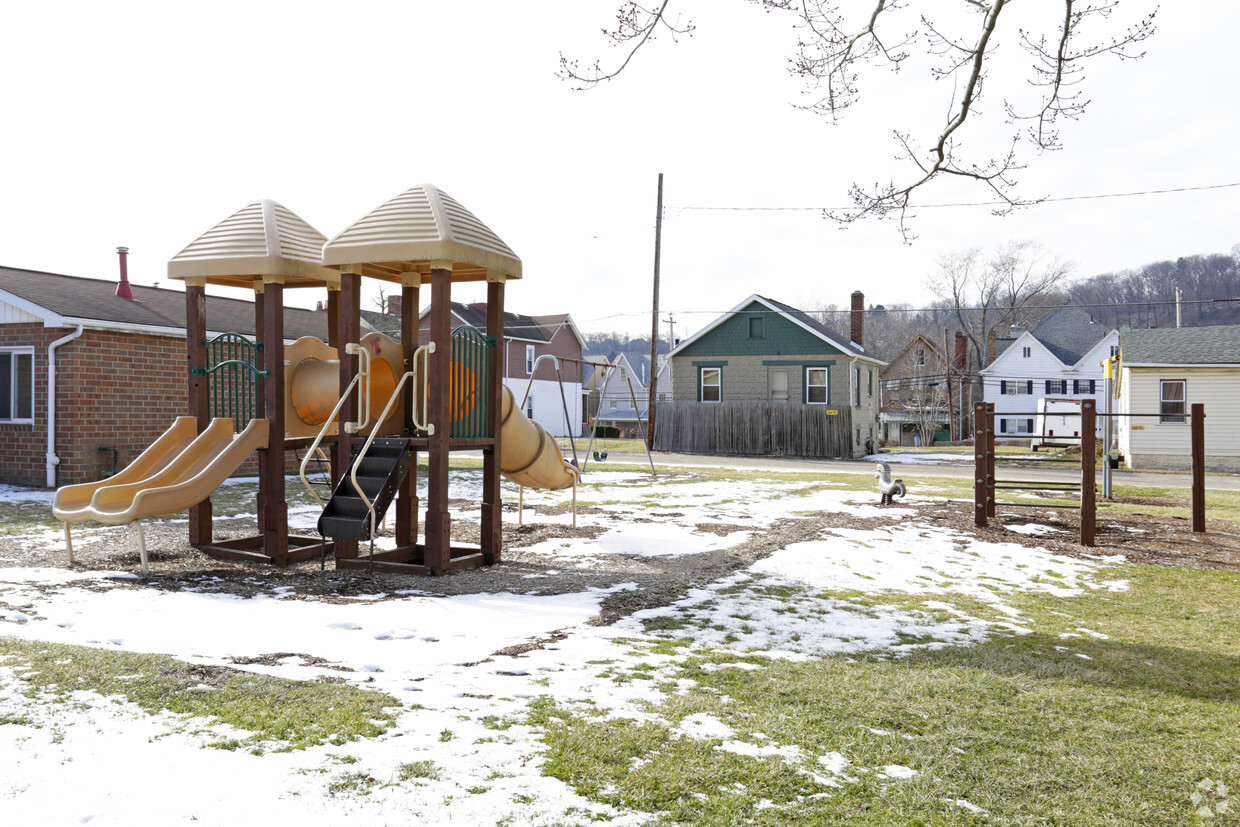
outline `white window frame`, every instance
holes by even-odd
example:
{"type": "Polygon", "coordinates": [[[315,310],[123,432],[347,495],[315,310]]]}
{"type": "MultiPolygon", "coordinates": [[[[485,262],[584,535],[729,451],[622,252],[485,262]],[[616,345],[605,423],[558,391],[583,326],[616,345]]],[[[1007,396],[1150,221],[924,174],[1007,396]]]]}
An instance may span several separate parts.
{"type": "Polygon", "coordinates": [[[1024,346],[1022,349],[1022,358],[1031,358],[1032,350],[1030,346],[1024,346]]]}
{"type": "Polygon", "coordinates": [[[9,357],[9,410],[0,412],[0,422],[16,424],[32,424],[34,420],[35,403],[34,388],[34,348],[2,348],[0,352],[0,356],[9,357]],[[18,358],[24,356],[30,359],[29,386],[25,389],[18,387],[18,378],[19,372],[15,369],[18,358]],[[18,407],[18,400],[22,398],[23,390],[30,409],[30,417],[19,417],[15,415],[18,407]]]}
{"type": "Polygon", "coordinates": [[[1187,379],[1160,379],[1160,397],[1159,424],[1182,425],[1188,423],[1187,379]],[[1178,385],[1183,389],[1182,398],[1178,400],[1166,400],[1165,389],[1170,385],[1178,385]],[[1182,413],[1176,414],[1166,413],[1164,406],[1169,403],[1178,403],[1181,407],[1182,413]]]}
{"type": "Polygon", "coordinates": [[[722,367],[699,367],[699,402],[714,404],[722,401],[722,367]],[[709,400],[706,392],[708,388],[714,388],[717,397],[709,400]],[[713,381],[708,382],[708,375],[713,376],[713,381]]]}
{"type": "Polygon", "coordinates": [[[830,403],[830,370],[828,366],[816,365],[805,366],[803,373],[804,389],[804,404],[825,405],[830,403]],[[811,400],[811,389],[822,388],[822,401],[811,400]],[[811,382],[811,371],[821,371],[823,375],[823,382],[811,382]]]}
{"type": "Polygon", "coordinates": [[[532,421],[534,420],[534,398],[531,394],[526,400],[525,412],[528,419],[532,421]]]}
{"type": "Polygon", "coordinates": [[[534,370],[534,366],[536,359],[536,349],[534,345],[530,345],[526,344],[526,372],[527,376],[532,374],[534,370]]]}

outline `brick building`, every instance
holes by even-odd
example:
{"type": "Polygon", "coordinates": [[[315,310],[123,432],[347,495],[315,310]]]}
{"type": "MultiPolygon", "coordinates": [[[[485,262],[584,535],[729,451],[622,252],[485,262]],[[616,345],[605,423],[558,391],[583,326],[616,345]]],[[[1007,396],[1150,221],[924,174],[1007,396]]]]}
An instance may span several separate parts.
{"type": "MultiPolygon", "coordinates": [[[[187,360],[185,344],[185,294],[177,290],[132,285],[124,278],[123,255],[120,283],[0,266],[0,483],[53,487],[90,481],[127,466],[179,416],[187,414],[187,360]]],[[[253,338],[256,325],[253,302],[209,295],[207,317],[213,327],[210,336],[232,331],[253,338]]],[[[285,308],[285,334],[290,341],[307,335],[327,339],[327,313],[285,308]]]]}

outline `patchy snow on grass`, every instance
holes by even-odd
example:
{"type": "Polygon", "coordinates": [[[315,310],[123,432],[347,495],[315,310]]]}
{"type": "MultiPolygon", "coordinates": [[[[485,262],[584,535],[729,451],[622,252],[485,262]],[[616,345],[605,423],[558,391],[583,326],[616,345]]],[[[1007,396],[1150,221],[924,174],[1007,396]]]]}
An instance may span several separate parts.
{"type": "MultiPolygon", "coordinates": [[[[0,807],[7,823],[152,825],[292,820],[305,825],[356,823],[572,824],[603,820],[620,827],[645,823],[654,817],[583,798],[562,782],[542,775],[545,748],[540,733],[523,723],[532,698],[545,697],[607,717],[664,725],[681,737],[718,741],[717,750],[762,760],[776,757],[832,788],[868,773],[893,781],[916,772],[900,765],[855,768],[841,750],[806,756],[800,747],[744,739],[708,713],[669,722],[658,713],[668,696],[694,685],[682,677],[669,689],[662,683],[689,654],[653,651],[666,636],[692,639],[694,647],[801,658],[868,652],[898,654],[918,648],[966,645],[984,639],[1003,624],[974,618],[950,605],[952,593],[978,598],[1019,632],[1019,614],[1003,600],[1018,590],[1070,595],[1125,586],[1105,579],[1108,560],[1071,560],[1013,544],[983,543],[918,523],[915,508],[877,508],[875,495],[787,479],[652,479],[641,470],[592,472],[577,498],[597,511],[579,516],[581,525],[605,528],[596,538],[557,538],[526,550],[552,560],[554,569],[606,565],[609,559],[686,556],[733,547],[794,516],[826,510],[885,520],[887,525],[864,531],[837,529],[778,551],[755,565],[696,588],[671,606],[640,612],[609,628],[592,625],[609,590],[542,596],[535,577],[528,591],[437,597],[421,593],[411,578],[408,589],[322,601],[300,598],[285,584],[245,597],[212,591],[139,586],[133,573],[0,566],[0,633],[19,638],[170,655],[194,664],[219,665],[301,680],[326,677],[389,693],[404,705],[394,726],[381,736],[344,744],[259,755],[204,747],[229,731],[217,722],[146,713],[121,699],[77,692],[67,705],[30,694],[15,665],[0,661],[0,746],[20,770],[0,779],[0,807]],[[897,598],[942,594],[914,611],[897,598]],[[639,668],[656,679],[616,681],[616,674],[639,668]],[[700,526],[723,526],[723,537],[700,526]]],[[[475,501],[481,495],[481,471],[452,470],[450,497],[475,501]]],[[[0,502],[50,504],[51,493],[0,487],[0,502]]],[[[299,501],[289,507],[293,531],[312,530],[319,509],[299,501]]],[[[42,523],[22,538],[33,545],[60,546],[63,536],[42,523]]],[[[568,505],[566,492],[526,492],[526,504],[568,505]]],[[[250,498],[254,481],[231,482],[222,497],[250,498]]],[[[104,532],[131,528],[75,530],[83,547],[104,532]]],[[[702,668],[760,670],[757,664],[733,661],[702,668]]],[[[515,502],[518,491],[505,485],[504,497],[515,502]]]]}

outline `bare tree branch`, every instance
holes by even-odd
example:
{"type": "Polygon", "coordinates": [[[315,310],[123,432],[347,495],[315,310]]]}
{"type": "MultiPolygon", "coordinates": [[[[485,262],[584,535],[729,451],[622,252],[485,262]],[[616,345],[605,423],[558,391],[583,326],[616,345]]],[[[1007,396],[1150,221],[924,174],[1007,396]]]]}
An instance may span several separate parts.
{"type": "MultiPolygon", "coordinates": [[[[997,59],[999,23],[1011,0],[963,0],[954,8],[941,2],[916,18],[916,26],[902,26],[900,13],[912,6],[912,0],[747,0],[768,12],[788,14],[801,32],[788,71],[805,81],[815,100],[802,107],[834,121],[858,100],[860,70],[870,64],[898,72],[917,51],[939,62],[928,69],[932,80],[957,79],[945,123],[932,139],[915,142],[906,129],[892,129],[903,158],[918,170],[907,182],[851,186],[852,210],[824,212],[824,216],[845,224],[868,217],[895,218],[906,242],[913,240],[909,230],[913,195],[936,180],[955,178],[977,181],[1001,201],[998,215],[1041,200],[1020,195],[1013,174],[1025,167],[1020,150],[1025,141],[1037,153],[1060,148],[1059,119],[1077,120],[1088,104],[1081,87],[1087,62],[1108,53],[1122,60],[1143,57],[1135,48],[1154,34],[1156,9],[1112,36],[1088,34],[1091,24],[1114,27],[1110,19],[1123,0],[1062,0],[1062,12],[1043,31],[1017,29],[1012,38],[1033,57],[1028,86],[1013,81],[1002,97],[1006,122],[1021,125],[1004,156],[960,157],[962,142],[958,139],[979,113],[978,105],[989,71],[997,59]],[[961,12],[982,17],[972,36],[956,34],[961,12]],[[1039,103],[1031,108],[1013,102],[1030,87],[1041,90],[1039,103]]],[[[679,27],[666,22],[670,0],[651,10],[626,0],[619,11],[617,29],[606,34],[615,44],[632,44],[620,67],[606,72],[596,63],[592,72],[580,73],[576,64],[561,56],[561,76],[589,87],[620,74],[661,25],[675,36],[692,32],[692,24],[679,27]]],[[[1037,12],[1051,3],[1039,0],[1037,12]]]]}
{"type": "Polygon", "coordinates": [[[695,26],[690,22],[680,26],[669,23],[664,15],[671,0],[664,0],[657,9],[647,9],[633,0],[627,0],[617,14],[618,24],[614,30],[603,29],[604,35],[616,45],[632,43],[630,50],[618,67],[610,71],[604,71],[597,60],[587,72],[580,71],[578,61],[568,59],[561,52],[558,76],[578,83],[577,90],[587,89],[614,78],[625,70],[639,49],[651,39],[660,26],[668,30],[674,40],[680,35],[691,35],[695,26]]]}

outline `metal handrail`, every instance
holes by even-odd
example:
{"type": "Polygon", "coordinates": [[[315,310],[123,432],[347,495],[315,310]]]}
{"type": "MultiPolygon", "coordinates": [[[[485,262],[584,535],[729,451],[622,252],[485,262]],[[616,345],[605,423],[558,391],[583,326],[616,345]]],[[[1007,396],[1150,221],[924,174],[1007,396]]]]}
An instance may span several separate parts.
{"type": "Polygon", "coordinates": [[[309,448],[299,467],[299,476],[304,485],[321,507],[326,504],[307,480],[306,469],[311,458],[316,452],[349,396],[360,383],[365,383],[363,397],[366,410],[366,420],[361,423],[345,423],[345,432],[351,433],[369,424],[369,380],[370,352],[354,343],[346,344],[346,354],[366,354],[362,361],[366,364],[353,378],[342,394],[309,448]]]}
{"type": "MultiPolygon", "coordinates": [[[[352,465],[350,476],[350,481],[356,494],[362,499],[368,509],[370,520],[370,529],[373,536],[376,519],[373,504],[365,494],[356,479],[358,467],[371,448],[379,430],[377,426],[372,431],[352,465]]],[[[410,377],[417,378],[417,370],[413,370],[403,373],[378,421],[380,423],[385,422],[400,398],[400,393],[404,384],[410,377]]],[[[424,359],[435,350],[435,343],[431,342],[416,349],[412,361],[415,368],[418,355],[422,354],[424,359]]],[[[413,414],[415,427],[434,435],[434,426],[428,422],[420,423],[416,422],[416,403],[413,414]]],[[[427,375],[428,371],[423,371],[423,397],[425,398],[427,375]]]]}
{"type": "Polygon", "coordinates": [[[373,356],[369,350],[356,343],[349,343],[346,347],[346,354],[359,356],[359,368],[357,376],[361,378],[365,386],[361,396],[359,408],[364,413],[364,417],[357,422],[345,423],[344,427],[345,433],[355,433],[364,429],[369,426],[371,418],[370,403],[370,367],[373,356]]]}

